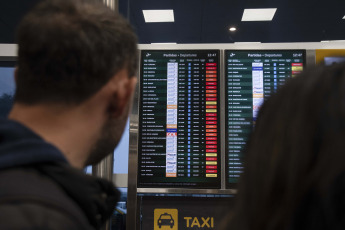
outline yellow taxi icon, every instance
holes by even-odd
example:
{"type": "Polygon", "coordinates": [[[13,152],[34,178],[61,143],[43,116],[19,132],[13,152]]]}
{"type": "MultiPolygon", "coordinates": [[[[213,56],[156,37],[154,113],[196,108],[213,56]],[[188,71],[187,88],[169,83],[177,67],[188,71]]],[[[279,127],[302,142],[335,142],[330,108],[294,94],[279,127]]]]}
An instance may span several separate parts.
{"type": "Polygon", "coordinates": [[[165,214],[161,214],[158,220],[158,223],[157,223],[160,229],[163,226],[170,226],[170,228],[173,228],[174,224],[174,220],[171,215],[172,214],[164,213],[165,214]]]}
{"type": "Polygon", "coordinates": [[[176,209],[154,209],[154,230],[169,230],[167,229],[174,230],[178,230],[178,210],[176,209]]]}

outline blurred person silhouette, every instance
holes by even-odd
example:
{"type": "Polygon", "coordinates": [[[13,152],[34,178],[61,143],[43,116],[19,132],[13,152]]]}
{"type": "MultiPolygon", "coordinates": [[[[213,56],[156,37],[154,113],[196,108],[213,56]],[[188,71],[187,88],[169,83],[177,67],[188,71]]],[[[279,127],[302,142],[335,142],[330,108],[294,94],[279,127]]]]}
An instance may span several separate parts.
{"type": "Polygon", "coordinates": [[[264,103],[259,113],[256,125],[246,146],[244,165],[244,172],[240,179],[238,193],[236,197],[235,206],[226,219],[222,229],[243,230],[280,230],[311,229],[315,230],[324,229],[345,229],[345,88],[345,64],[338,64],[327,67],[317,67],[291,79],[264,103]]]}
{"type": "Polygon", "coordinates": [[[100,229],[113,212],[120,194],[111,182],[83,174],[83,168],[88,165],[97,163],[108,154],[112,153],[120,139],[126,124],[131,105],[136,83],[137,59],[137,38],[132,28],[126,20],[96,0],[45,0],[28,13],[21,22],[17,30],[18,53],[17,68],[15,73],[16,89],[13,107],[7,119],[0,119],[0,229],[18,229],[83,230],[100,229]]]}

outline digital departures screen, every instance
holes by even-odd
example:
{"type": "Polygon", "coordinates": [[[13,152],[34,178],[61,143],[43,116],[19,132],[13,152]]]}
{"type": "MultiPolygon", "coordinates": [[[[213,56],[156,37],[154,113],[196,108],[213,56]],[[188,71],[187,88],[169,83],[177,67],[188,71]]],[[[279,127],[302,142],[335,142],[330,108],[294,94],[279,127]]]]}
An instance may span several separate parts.
{"type": "Polygon", "coordinates": [[[305,67],[305,50],[225,50],[226,80],[226,144],[226,159],[227,171],[226,175],[227,181],[227,188],[235,188],[239,177],[243,170],[243,150],[250,134],[254,126],[260,108],[264,101],[282,85],[284,84],[287,79],[295,76],[301,73],[305,67]]]}
{"type": "Polygon", "coordinates": [[[138,187],[149,188],[220,188],[220,131],[219,122],[220,118],[219,109],[219,50],[147,50],[141,52],[140,96],[138,174],[138,187]]]}

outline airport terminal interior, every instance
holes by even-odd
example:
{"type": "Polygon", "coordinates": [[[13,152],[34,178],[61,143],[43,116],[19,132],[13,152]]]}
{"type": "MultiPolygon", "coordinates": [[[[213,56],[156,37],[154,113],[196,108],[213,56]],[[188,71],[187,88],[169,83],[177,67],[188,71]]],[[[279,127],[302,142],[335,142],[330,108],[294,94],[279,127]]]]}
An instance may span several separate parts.
{"type": "MultiPolygon", "coordinates": [[[[188,229],[216,229],[225,213],[230,208],[237,193],[237,182],[243,170],[243,150],[255,123],[261,105],[288,80],[317,65],[330,65],[345,61],[345,5],[342,1],[254,0],[130,0],[108,1],[104,4],[110,4],[130,21],[138,35],[139,60],[138,83],[133,106],[121,141],[112,155],[98,165],[88,166],[85,173],[108,178],[121,190],[122,196],[107,229],[117,230],[188,229]]],[[[22,17],[38,0],[0,1],[0,117],[6,117],[12,105],[15,86],[13,77],[16,61],[15,28],[22,17]]]]}

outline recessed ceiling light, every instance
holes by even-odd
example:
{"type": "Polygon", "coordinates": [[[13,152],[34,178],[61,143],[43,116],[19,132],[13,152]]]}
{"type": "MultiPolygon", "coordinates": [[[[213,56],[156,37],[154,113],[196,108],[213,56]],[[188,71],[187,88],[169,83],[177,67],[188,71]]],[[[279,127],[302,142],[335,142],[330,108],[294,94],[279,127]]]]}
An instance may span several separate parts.
{"type": "Polygon", "coordinates": [[[143,13],[145,20],[146,23],[157,22],[174,22],[174,11],[172,10],[143,10],[143,13]]]}
{"type": "Polygon", "coordinates": [[[262,42],[235,42],[235,44],[259,44],[262,42]]]}
{"type": "Polygon", "coordinates": [[[341,19],[345,19],[345,15],[344,17],[341,19]]]}
{"type": "Polygon", "coordinates": [[[277,9],[278,8],[263,8],[261,9],[244,9],[243,15],[242,17],[242,21],[271,21],[273,18],[277,9]]]}
{"type": "Polygon", "coordinates": [[[168,42],[166,43],[152,43],[150,44],[159,45],[165,45],[178,44],[175,42],[176,43],[172,42],[168,42]]]}
{"type": "Polygon", "coordinates": [[[235,27],[230,27],[229,30],[233,32],[237,30],[235,27]]]}

